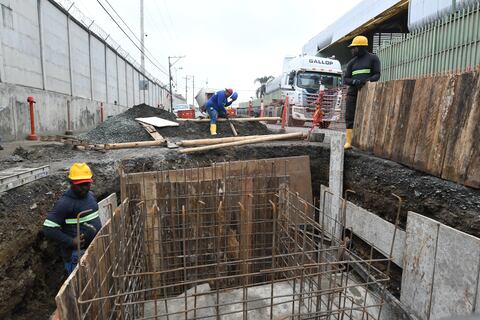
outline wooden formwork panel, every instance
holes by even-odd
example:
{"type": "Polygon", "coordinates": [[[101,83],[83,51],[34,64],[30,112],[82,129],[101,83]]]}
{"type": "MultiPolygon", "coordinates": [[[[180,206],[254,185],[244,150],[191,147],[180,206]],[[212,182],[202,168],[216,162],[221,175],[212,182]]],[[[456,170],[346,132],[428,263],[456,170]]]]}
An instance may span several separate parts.
{"type": "Polygon", "coordinates": [[[378,156],[389,159],[445,179],[476,188],[480,188],[480,146],[477,142],[480,132],[480,110],[480,76],[478,72],[457,75],[433,77],[414,80],[399,80],[367,85],[359,93],[355,123],[353,144],[360,149],[371,152],[378,156]]]}

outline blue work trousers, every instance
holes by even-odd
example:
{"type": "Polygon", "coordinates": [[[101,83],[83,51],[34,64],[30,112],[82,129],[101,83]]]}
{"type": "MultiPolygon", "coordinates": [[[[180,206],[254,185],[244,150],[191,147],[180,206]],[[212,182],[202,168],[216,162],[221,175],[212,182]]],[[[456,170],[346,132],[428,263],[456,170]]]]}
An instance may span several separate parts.
{"type": "Polygon", "coordinates": [[[207,107],[207,113],[209,114],[210,120],[210,124],[216,124],[219,117],[222,118],[227,118],[226,113],[225,113],[221,111],[217,111],[216,109],[209,107],[207,107]]]}
{"type": "Polygon", "coordinates": [[[73,250],[71,254],[70,261],[65,261],[64,264],[65,269],[67,273],[67,275],[70,275],[73,271],[78,263],[80,259],[83,255],[85,251],[86,250],[80,250],[80,255],[77,250],[73,250]]]}

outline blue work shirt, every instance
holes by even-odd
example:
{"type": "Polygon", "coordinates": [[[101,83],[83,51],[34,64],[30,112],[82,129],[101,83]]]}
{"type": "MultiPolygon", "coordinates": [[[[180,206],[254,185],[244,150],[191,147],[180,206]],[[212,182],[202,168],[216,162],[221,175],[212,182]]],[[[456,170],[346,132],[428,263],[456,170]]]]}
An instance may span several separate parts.
{"type": "Polygon", "coordinates": [[[226,114],[227,112],[225,108],[226,106],[230,106],[233,102],[233,100],[229,101],[228,100],[224,90],[223,90],[216,92],[208,101],[206,105],[207,111],[211,108],[215,109],[218,112],[222,114],[226,114]]]}

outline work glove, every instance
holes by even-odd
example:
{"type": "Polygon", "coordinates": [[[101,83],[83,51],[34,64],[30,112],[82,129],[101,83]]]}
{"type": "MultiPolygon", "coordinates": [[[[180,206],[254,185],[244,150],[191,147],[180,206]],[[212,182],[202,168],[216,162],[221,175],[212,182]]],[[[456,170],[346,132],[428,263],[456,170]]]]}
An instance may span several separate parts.
{"type": "Polygon", "coordinates": [[[75,249],[78,247],[78,242],[80,237],[80,246],[82,249],[85,243],[85,238],[83,233],[81,233],[79,239],[78,237],[74,237],[73,240],[73,245],[75,249]]]}

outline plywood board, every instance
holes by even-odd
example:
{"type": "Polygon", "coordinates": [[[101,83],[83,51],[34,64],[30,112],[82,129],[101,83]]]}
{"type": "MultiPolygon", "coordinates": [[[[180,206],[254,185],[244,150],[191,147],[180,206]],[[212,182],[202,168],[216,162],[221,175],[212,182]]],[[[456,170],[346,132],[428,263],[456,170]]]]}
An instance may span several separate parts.
{"type": "Polygon", "coordinates": [[[390,112],[395,95],[394,86],[394,81],[388,81],[383,84],[383,90],[378,112],[376,133],[374,137],[374,141],[373,150],[374,154],[383,157],[385,154],[385,139],[386,133],[390,112]]]}
{"type": "Polygon", "coordinates": [[[369,118],[369,123],[366,139],[365,151],[373,152],[375,142],[375,138],[377,131],[378,125],[379,113],[381,109],[382,100],[384,99],[385,86],[384,82],[376,84],[369,118]]]}
{"type": "Polygon", "coordinates": [[[360,141],[361,130],[363,123],[363,119],[365,111],[365,105],[369,89],[370,84],[368,84],[358,92],[355,115],[353,131],[355,133],[352,138],[352,143],[355,147],[359,147],[360,141]]]}
{"type": "Polygon", "coordinates": [[[410,112],[411,104],[412,99],[415,86],[415,80],[404,80],[404,87],[402,91],[402,97],[400,101],[400,106],[398,115],[398,119],[394,128],[393,145],[391,158],[395,161],[400,161],[404,150],[404,146],[407,130],[407,126],[410,112]]]}
{"type": "MultiPolygon", "coordinates": [[[[290,189],[295,192],[298,192],[301,197],[311,204],[313,202],[312,193],[311,179],[310,160],[308,156],[297,156],[295,157],[273,158],[269,159],[227,162],[214,164],[214,170],[210,167],[180,170],[170,170],[161,172],[149,172],[135,173],[126,175],[125,183],[131,184],[136,183],[144,183],[147,188],[159,181],[195,181],[201,178],[200,180],[213,179],[215,175],[220,176],[223,172],[227,171],[234,175],[239,176],[242,172],[246,175],[251,174],[263,174],[268,170],[275,170],[276,176],[290,176],[290,189]]],[[[125,188],[122,188],[122,200],[124,192],[125,188]]]]}
{"type": "Polygon", "coordinates": [[[427,172],[428,172],[436,176],[441,176],[441,175],[447,142],[448,134],[447,120],[451,117],[455,88],[456,76],[450,76],[449,80],[441,99],[439,106],[438,115],[436,119],[432,119],[435,123],[434,135],[433,135],[431,152],[427,166],[427,172]]]}
{"type": "Polygon", "coordinates": [[[435,131],[437,120],[439,116],[440,104],[444,93],[448,85],[450,77],[446,76],[434,78],[435,83],[430,94],[430,102],[425,114],[425,117],[422,124],[419,128],[417,134],[418,136],[413,163],[414,168],[428,173],[428,164],[431,158],[432,149],[432,145],[435,135],[435,131]]]}
{"type": "Polygon", "coordinates": [[[404,81],[398,80],[393,82],[393,89],[392,96],[390,100],[391,106],[387,115],[386,116],[386,123],[383,144],[384,144],[381,155],[387,158],[391,157],[393,151],[395,136],[395,128],[398,121],[403,93],[404,85],[404,81]]]}
{"type": "Polygon", "coordinates": [[[480,74],[467,73],[460,76],[457,82],[452,110],[452,116],[448,120],[448,138],[442,172],[442,178],[461,183],[465,182],[466,172],[473,148],[478,147],[479,137],[473,135],[476,127],[480,125],[479,110],[479,104],[475,105],[474,102],[479,93],[475,91],[480,89],[477,85],[480,74]]]}
{"type": "Polygon", "coordinates": [[[425,125],[425,121],[429,121],[426,116],[431,106],[430,100],[431,98],[431,92],[435,82],[435,78],[424,78],[416,80],[412,99],[407,121],[406,122],[406,131],[404,145],[402,154],[400,156],[400,162],[411,167],[414,161],[416,146],[418,140],[424,138],[417,134],[423,125],[425,125]]]}
{"type": "Polygon", "coordinates": [[[354,132],[354,134],[360,134],[359,141],[359,147],[364,150],[366,150],[368,146],[368,143],[370,128],[373,125],[371,121],[372,111],[375,96],[376,88],[381,84],[375,83],[369,84],[366,97],[364,102],[362,118],[360,132],[354,132]]]}
{"type": "Polygon", "coordinates": [[[157,117],[146,117],[144,118],[135,118],[135,120],[141,122],[157,127],[167,127],[178,126],[180,125],[176,122],[175,122],[157,117]]]}
{"type": "Polygon", "coordinates": [[[412,212],[408,212],[406,235],[406,242],[404,254],[404,264],[402,276],[402,283],[401,302],[408,306],[421,319],[429,319],[431,299],[437,242],[438,232],[440,224],[436,221],[412,212]]]}
{"type": "Polygon", "coordinates": [[[117,198],[115,193],[113,193],[104,199],[99,202],[98,201],[99,210],[99,214],[102,225],[105,225],[108,220],[110,219],[111,215],[117,207],[117,198]]]}
{"type": "Polygon", "coordinates": [[[476,302],[476,293],[480,260],[480,239],[446,226],[441,224],[439,231],[432,296],[430,319],[441,319],[457,315],[470,315],[474,310],[473,308],[476,302]]]}

